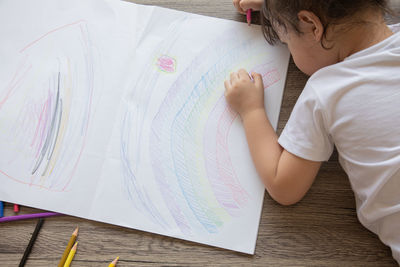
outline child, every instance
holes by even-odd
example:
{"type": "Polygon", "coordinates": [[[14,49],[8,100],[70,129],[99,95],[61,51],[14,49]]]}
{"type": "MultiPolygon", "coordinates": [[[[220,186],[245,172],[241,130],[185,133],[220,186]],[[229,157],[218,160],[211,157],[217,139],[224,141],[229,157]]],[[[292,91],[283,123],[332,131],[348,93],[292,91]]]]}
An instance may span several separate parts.
{"type": "Polygon", "coordinates": [[[298,202],[312,185],[322,162],[328,160],[335,145],[339,154],[339,160],[349,179],[356,198],[358,218],[364,226],[379,235],[380,239],[392,249],[393,256],[400,264],[400,38],[399,25],[390,28],[384,23],[383,14],[388,11],[386,1],[382,0],[266,0],[262,6],[262,0],[234,0],[235,7],[243,14],[247,9],[261,10],[263,33],[269,43],[280,41],[287,44],[295,63],[300,70],[311,76],[297,102],[279,139],[271,126],[265,112],[262,80],[260,74],[252,73],[253,82],[245,70],[232,73],[229,80],[225,81],[225,96],[230,106],[241,116],[254,164],[271,197],[281,204],[288,205],[298,202]]]}

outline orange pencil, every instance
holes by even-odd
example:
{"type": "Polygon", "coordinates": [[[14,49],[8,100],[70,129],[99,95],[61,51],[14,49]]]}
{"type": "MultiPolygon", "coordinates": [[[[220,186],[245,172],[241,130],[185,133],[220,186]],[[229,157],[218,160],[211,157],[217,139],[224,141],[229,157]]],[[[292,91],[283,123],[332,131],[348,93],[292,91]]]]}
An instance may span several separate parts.
{"type": "Polygon", "coordinates": [[[74,244],[78,234],[79,227],[77,227],[73,233],[62,256],[58,265],[58,267],[63,267],[68,256],[72,247],[74,244]]]}
{"type": "Polygon", "coordinates": [[[109,267],[115,267],[119,258],[119,257],[115,258],[108,266],[109,267]]]}

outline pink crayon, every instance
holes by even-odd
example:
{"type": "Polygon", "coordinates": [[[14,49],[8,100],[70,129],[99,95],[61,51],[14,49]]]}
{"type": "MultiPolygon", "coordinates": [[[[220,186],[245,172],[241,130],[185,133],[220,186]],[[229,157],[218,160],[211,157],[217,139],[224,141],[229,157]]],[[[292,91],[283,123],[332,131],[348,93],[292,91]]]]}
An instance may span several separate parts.
{"type": "Polygon", "coordinates": [[[248,9],[246,13],[246,17],[248,25],[250,26],[251,24],[251,15],[252,9],[248,9]]]}

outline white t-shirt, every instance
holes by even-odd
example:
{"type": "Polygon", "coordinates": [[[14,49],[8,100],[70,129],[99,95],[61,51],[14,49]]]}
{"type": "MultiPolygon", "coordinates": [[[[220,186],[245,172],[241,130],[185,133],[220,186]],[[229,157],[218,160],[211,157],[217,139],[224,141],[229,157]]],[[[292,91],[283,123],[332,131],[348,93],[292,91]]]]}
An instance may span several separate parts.
{"type": "Polygon", "coordinates": [[[329,159],[335,145],[339,154],[339,161],[349,178],[356,200],[358,218],[365,227],[376,233],[385,244],[391,247],[394,258],[400,263],[400,24],[391,26],[394,34],[380,43],[351,55],[341,62],[321,69],[311,76],[298,100],[288,121],[279,139],[280,145],[288,151],[302,158],[314,161],[325,161],[329,159]]]}

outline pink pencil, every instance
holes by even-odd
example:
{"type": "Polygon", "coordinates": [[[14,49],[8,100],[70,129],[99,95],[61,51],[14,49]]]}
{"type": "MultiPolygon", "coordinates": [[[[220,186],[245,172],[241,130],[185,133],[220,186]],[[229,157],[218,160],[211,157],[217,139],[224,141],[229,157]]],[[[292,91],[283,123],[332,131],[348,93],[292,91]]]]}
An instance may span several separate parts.
{"type": "Polygon", "coordinates": [[[246,13],[247,22],[250,27],[251,24],[251,15],[252,9],[248,9],[246,13]]]}

